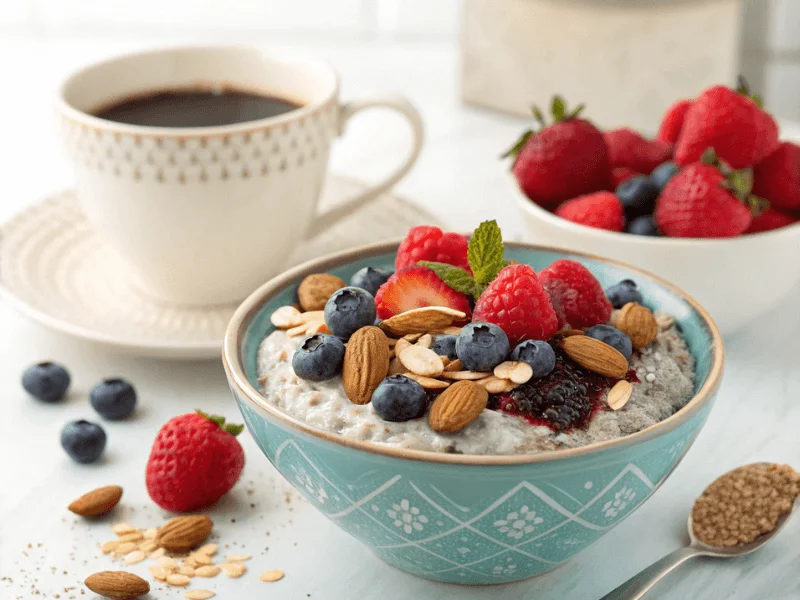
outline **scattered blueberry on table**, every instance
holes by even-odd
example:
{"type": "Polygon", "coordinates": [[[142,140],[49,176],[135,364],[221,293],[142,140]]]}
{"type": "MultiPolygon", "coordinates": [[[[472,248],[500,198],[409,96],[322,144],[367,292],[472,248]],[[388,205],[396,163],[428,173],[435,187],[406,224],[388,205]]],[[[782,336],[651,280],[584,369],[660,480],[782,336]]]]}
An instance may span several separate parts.
{"type": "Polygon", "coordinates": [[[630,359],[633,351],[632,343],[629,337],[623,332],[609,325],[600,324],[592,327],[586,330],[585,335],[598,340],[618,350],[626,359],[630,359]]]}
{"type": "Polygon", "coordinates": [[[378,415],[385,420],[396,422],[408,421],[424,415],[427,405],[427,394],[421,385],[415,381],[402,375],[392,375],[384,379],[375,390],[371,398],[371,404],[378,415]]]}
{"type": "Polygon", "coordinates": [[[390,270],[372,267],[364,267],[355,273],[351,278],[349,284],[352,287],[357,287],[365,290],[374,296],[380,287],[393,275],[394,271],[390,270]]]}
{"type": "Polygon", "coordinates": [[[337,337],[326,334],[314,334],[303,340],[294,353],[292,361],[292,367],[297,376],[310,381],[323,381],[332,378],[341,372],[345,350],[345,344],[337,337]]]}
{"type": "Polygon", "coordinates": [[[39,363],[26,369],[22,377],[23,388],[32,396],[44,402],[53,403],[63,399],[70,385],[71,379],[67,370],[62,366],[56,363],[47,361],[39,363]]]}
{"type": "Polygon", "coordinates": [[[328,300],[324,309],[325,323],[334,335],[345,340],[349,339],[351,335],[360,328],[374,323],[377,315],[374,297],[362,288],[349,286],[338,290],[328,300]]]}
{"type": "Polygon", "coordinates": [[[515,361],[521,361],[526,363],[533,369],[533,378],[538,378],[543,377],[551,373],[555,366],[556,362],[556,355],[554,349],[548,342],[540,340],[527,340],[519,344],[512,353],[511,359],[515,361]]]}
{"type": "Polygon", "coordinates": [[[109,378],[103,380],[94,387],[90,394],[90,403],[97,413],[102,417],[109,420],[118,420],[125,419],[133,413],[137,402],[137,393],[131,384],[122,378],[109,378]]]}
{"type": "Polygon", "coordinates": [[[457,355],[466,370],[480,371],[487,372],[505,360],[510,350],[509,340],[505,332],[495,324],[483,322],[472,322],[464,326],[459,334],[456,344],[457,355]]]}
{"type": "Polygon", "coordinates": [[[75,461],[82,464],[94,463],[103,453],[107,440],[106,433],[100,425],[84,420],[79,420],[66,423],[61,432],[61,445],[70,457],[75,461]]]}
{"type": "Polygon", "coordinates": [[[607,288],[605,291],[607,297],[615,309],[619,309],[631,302],[635,302],[641,304],[643,303],[643,297],[636,284],[632,279],[625,279],[618,283],[607,288]]]}

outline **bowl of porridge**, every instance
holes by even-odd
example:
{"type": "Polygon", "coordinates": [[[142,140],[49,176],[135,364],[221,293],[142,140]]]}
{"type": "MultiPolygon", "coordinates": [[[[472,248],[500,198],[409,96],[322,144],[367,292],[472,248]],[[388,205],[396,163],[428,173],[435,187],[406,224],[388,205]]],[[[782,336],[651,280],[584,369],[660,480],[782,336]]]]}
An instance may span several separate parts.
{"type": "MultiPolygon", "coordinates": [[[[242,303],[229,324],[222,357],[229,383],[249,431],[272,464],[319,511],[391,565],[424,578],[451,583],[488,584],[523,580],[557,567],[594,542],[640,506],[678,465],[705,423],[722,377],[724,354],[720,333],[704,309],[674,286],[642,270],[599,257],[522,243],[505,243],[504,266],[478,299],[462,304],[445,289],[418,294],[413,286],[428,276],[415,265],[388,275],[399,262],[397,242],[367,246],[309,262],[270,280],[242,303]],[[585,322],[571,312],[591,285],[580,283],[577,303],[553,297],[574,276],[562,274],[566,267],[582,272],[617,305],[585,322]],[[553,300],[558,322],[526,294],[521,301],[510,287],[536,277],[553,300]],[[507,315],[523,309],[535,311],[545,333],[527,341],[507,315]],[[367,267],[381,274],[382,284],[375,295],[340,285],[362,280],[367,267]],[[365,297],[368,305],[359,324],[331,313],[365,297]],[[524,305],[498,311],[498,303],[519,301],[524,305]],[[497,302],[484,301],[497,292],[497,302]]],[[[482,271],[471,264],[476,282],[482,271]]]]}

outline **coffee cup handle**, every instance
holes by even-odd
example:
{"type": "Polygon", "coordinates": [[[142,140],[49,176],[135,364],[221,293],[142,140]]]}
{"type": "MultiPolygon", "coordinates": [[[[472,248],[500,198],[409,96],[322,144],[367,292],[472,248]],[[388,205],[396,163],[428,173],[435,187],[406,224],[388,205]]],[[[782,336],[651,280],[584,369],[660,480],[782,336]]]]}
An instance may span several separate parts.
{"type": "Polygon", "coordinates": [[[421,151],[424,139],[424,127],[420,114],[406,98],[393,94],[386,94],[367,97],[340,104],[338,134],[342,135],[349,119],[362,110],[373,108],[391,108],[405,117],[411,128],[413,138],[411,148],[401,165],[380,182],[358,194],[341,202],[337,206],[317,215],[308,229],[307,235],[310,239],[379,197],[382,193],[390,189],[407,174],[416,161],[421,151]]]}

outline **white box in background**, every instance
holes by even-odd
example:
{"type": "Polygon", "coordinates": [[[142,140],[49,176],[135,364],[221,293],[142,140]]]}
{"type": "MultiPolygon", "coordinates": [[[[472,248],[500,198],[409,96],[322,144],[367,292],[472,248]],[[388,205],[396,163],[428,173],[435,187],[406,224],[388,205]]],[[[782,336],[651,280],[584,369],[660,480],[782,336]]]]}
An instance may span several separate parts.
{"type": "Polygon", "coordinates": [[[465,102],[519,115],[529,116],[531,103],[545,107],[556,92],[564,96],[570,106],[586,103],[585,115],[604,129],[625,125],[653,134],[665,109],[678,98],[693,96],[712,83],[733,84],[738,73],[740,25],[743,0],[464,0],[461,25],[462,97],[465,102]]]}

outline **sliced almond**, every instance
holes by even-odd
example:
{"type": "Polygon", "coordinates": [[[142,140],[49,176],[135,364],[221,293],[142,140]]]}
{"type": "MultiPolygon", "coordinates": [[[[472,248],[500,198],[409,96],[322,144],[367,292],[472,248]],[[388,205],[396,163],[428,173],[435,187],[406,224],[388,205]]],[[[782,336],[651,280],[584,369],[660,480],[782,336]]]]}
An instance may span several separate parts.
{"type": "Polygon", "coordinates": [[[433,403],[429,412],[429,424],[434,431],[441,433],[450,433],[459,431],[474,421],[486,407],[488,402],[488,394],[486,389],[471,381],[459,381],[442,392],[433,403]]]}
{"type": "Polygon", "coordinates": [[[105,542],[101,545],[101,549],[102,553],[107,554],[115,551],[118,546],[120,542],[117,540],[112,540],[105,542]]]}
{"type": "Polygon", "coordinates": [[[182,575],[184,575],[188,577],[194,577],[196,572],[194,567],[187,565],[183,565],[178,569],[178,573],[182,575]]]}
{"type": "Polygon", "coordinates": [[[271,314],[270,319],[271,322],[276,328],[286,330],[302,324],[301,313],[293,306],[284,306],[279,308],[271,314]]]}
{"type": "Polygon", "coordinates": [[[154,540],[146,540],[139,544],[139,549],[144,552],[149,553],[153,551],[158,547],[154,540]]]}
{"type": "Polygon", "coordinates": [[[176,570],[178,567],[178,565],[174,559],[170,557],[165,556],[159,559],[158,565],[168,570],[176,570]]]}
{"type": "Polygon", "coordinates": [[[622,379],[628,371],[628,361],[619,351],[609,345],[594,338],[585,335],[565,338],[562,343],[562,347],[569,357],[581,366],[591,371],[610,378],[622,379]]]}
{"type": "Polygon", "coordinates": [[[212,556],[216,554],[218,549],[218,545],[214,543],[210,543],[202,546],[198,548],[197,553],[204,554],[208,556],[212,556]]]}
{"type": "Polygon", "coordinates": [[[169,572],[164,567],[157,565],[150,565],[149,568],[150,572],[154,579],[164,582],[169,574],[169,572]]]}
{"type": "Polygon", "coordinates": [[[322,333],[330,335],[332,334],[331,330],[328,327],[325,322],[321,321],[312,321],[306,325],[305,331],[305,335],[311,335],[319,333],[322,333]]]}
{"type": "Polygon", "coordinates": [[[450,385],[448,382],[428,377],[422,376],[409,372],[405,372],[403,375],[417,382],[426,390],[437,390],[446,389],[450,385]]]}
{"type": "Polygon", "coordinates": [[[99,488],[88,492],[72,502],[67,509],[75,514],[86,517],[93,517],[105,514],[109,512],[117,505],[121,498],[123,491],[120,486],[112,485],[99,488]]]}
{"type": "Polygon", "coordinates": [[[499,378],[493,375],[492,376],[479,380],[476,383],[484,388],[489,394],[497,394],[506,393],[516,388],[518,385],[508,380],[499,378]]]}
{"type": "Polygon", "coordinates": [[[381,322],[380,327],[385,331],[396,336],[402,336],[408,334],[418,333],[422,334],[443,329],[450,326],[456,321],[464,319],[466,314],[448,307],[423,307],[401,313],[381,322]]]}
{"type": "Polygon", "coordinates": [[[616,323],[617,328],[628,335],[634,348],[638,349],[648,346],[656,337],[659,330],[658,324],[652,312],[648,308],[636,303],[632,302],[625,305],[621,310],[616,323]]]}
{"type": "Polygon", "coordinates": [[[533,371],[530,365],[522,361],[506,361],[496,366],[494,370],[494,376],[498,378],[508,380],[516,384],[523,384],[529,381],[533,375],[533,371]]]}
{"type": "Polygon", "coordinates": [[[213,565],[208,565],[199,567],[195,571],[195,576],[208,578],[215,577],[219,574],[220,570],[219,566],[213,565]]]}
{"type": "Polygon", "coordinates": [[[291,337],[297,337],[305,335],[309,324],[302,323],[299,325],[286,330],[287,335],[291,337]]]}
{"type": "Polygon", "coordinates": [[[121,543],[130,542],[136,542],[140,541],[144,539],[143,533],[136,531],[120,536],[119,540],[121,543]]]}
{"type": "Polygon", "coordinates": [[[236,554],[232,555],[226,555],[226,560],[228,563],[239,562],[250,560],[252,556],[248,554],[236,554]]]}
{"type": "Polygon", "coordinates": [[[157,528],[152,527],[147,529],[143,530],[143,537],[146,539],[152,539],[156,538],[158,532],[157,528]]]}
{"type": "Polygon", "coordinates": [[[449,357],[445,355],[440,355],[440,359],[442,363],[444,369],[446,370],[451,361],[449,357]]]}
{"type": "Polygon", "coordinates": [[[395,354],[397,357],[404,350],[413,344],[407,340],[403,338],[401,338],[396,341],[394,348],[395,354]]]}
{"type": "Polygon", "coordinates": [[[347,344],[344,357],[342,373],[342,382],[346,396],[354,403],[362,405],[370,402],[372,394],[382,380],[386,377],[389,370],[389,349],[386,336],[378,327],[368,326],[360,329],[353,334],[347,344]]]}
{"type": "Polygon", "coordinates": [[[117,523],[111,527],[113,532],[119,536],[138,531],[138,529],[129,524],[125,523],[117,523]]]}
{"type": "Polygon", "coordinates": [[[454,380],[480,380],[492,375],[492,373],[485,372],[465,371],[454,371],[446,370],[440,375],[444,378],[454,380]]]}
{"type": "Polygon", "coordinates": [[[445,372],[453,372],[462,371],[464,367],[462,363],[459,358],[449,362],[445,368],[445,372]]]}
{"type": "Polygon", "coordinates": [[[417,375],[428,377],[437,377],[443,373],[444,367],[438,355],[434,351],[421,346],[415,345],[403,350],[398,356],[401,362],[408,370],[417,375]]]}
{"type": "Polygon", "coordinates": [[[197,561],[194,555],[191,555],[186,557],[183,561],[183,566],[188,566],[194,568],[200,566],[201,566],[197,561]]]}
{"type": "Polygon", "coordinates": [[[633,389],[632,385],[627,380],[619,380],[609,391],[607,397],[607,404],[612,410],[616,411],[625,406],[631,397],[633,389]]]}
{"type": "Polygon", "coordinates": [[[338,290],[346,286],[346,283],[340,278],[334,275],[325,273],[310,274],[299,284],[297,292],[300,304],[305,311],[315,311],[323,309],[328,299],[338,290]]]}
{"type": "Polygon", "coordinates": [[[300,321],[306,323],[310,323],[316,321],[320,321],[324,322],[324,310],[314,310],[300,313],[300,321]]]}
{"type": "Polygon", "coordinates": [[[412,333],[410,334],[404,335],[402,339],[403,339],[411,343],[415,343],[421,338],[423,334],[421,333],[412,333]]]}
{"type": "Polygon", "coordinates": [[[212,598],[216,595],[214,591],[203,589],[194,589],[196,590],[191,590],[185,593],[184,598],[187,600],[208,600],[212,598]]]}
{"type": "Polygon", "coordinates": [[[246,566],[241,563],[224,563],[219,565],[220,569],[229,577],[234,578],[238,578],[242,576],[246,571],[246,566]]]}
{"type": "Polygon", "coordinates": [[[104,571],[88,576],[84,582],[87,588],[99,595],[114,600],[133,600],[149,593],[150,587],[148,582],[134,574],[122,571],[104,571]]]}
{"type": "Polygon", "coordinates": [[[428,334],[423,334],[417,341],[415,345],[420,346],[426,348],[430,348],[433,341],[432,335],[428,334]]]}
{"type": "Polygon", "coordinates": [[[166,579],[166,583],[172,586],[180,587],[184,587],[190,583],[190,579],[188,576],[178,573],[173,573],[168,575],[166,579]]]}
{"type": "Polygon", "coordinates": [[[147,557],[146,553],[140,550],[136,550],[126,555],[124,560],[125,564],[129,565],[136,564],[143,561],[147,557]]]}
{"type": "Polygon", "coordinates": [[[149,558],[154,559],[160,558],[164,556],[166,552],[164,548],[157,548],[157,549],[150,553],[149,558]]]}
{"type": "Polygon", "coordinates": [[[117,547],[114,552],[118,555],[126,555],[130,553],[138,550],[138,544],[131,542],[124,543],[120,543],[117,547]]]}
{"type": "Polygon", "coordinates": [[[285,575],[283,571],[279,569],[272,569],[263,572],[260,576],[260,580],[266,582],[275,582],[281,580],[285,575]]]}
{"type": "Polygon", "coordinates": [[[208,565],[212,564],[212,560],[210,556],[206,554],[198,552],[196,552],[191,556],[194,560],[195,566],[201,566],[208,565]]]}

